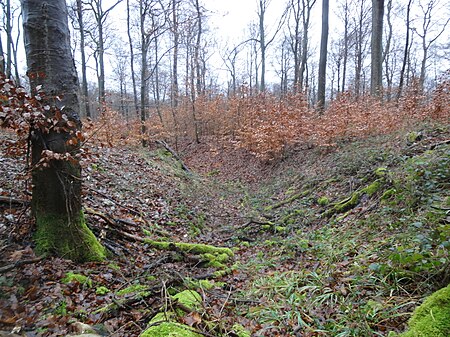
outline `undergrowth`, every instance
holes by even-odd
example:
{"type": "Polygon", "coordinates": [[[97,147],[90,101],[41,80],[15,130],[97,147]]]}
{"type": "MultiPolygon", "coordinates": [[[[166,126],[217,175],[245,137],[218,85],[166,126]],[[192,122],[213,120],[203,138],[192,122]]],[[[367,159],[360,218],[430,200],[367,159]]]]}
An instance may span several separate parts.
{"type": "Polygon", "coordinates": [[[387,336],[389,332],[402,332],[413,309],[425,295],[448,284],[450,223],[449,219],[450,145],[438,141],[432,142],[436,134],[447,135],[448,129],[427,129],[431,142],[382,150],[377,153],[368,148],[352,153],[351,148],[358,144],[350,144],[346,151],[331,155],[334,165],[318,175],[301,176],[291,175],[285,177],[288,187],[277,179],[254,199],[249,198],[256,214],[263,214],[253,225],[245,228],[244,232],[259,237],[250,246],[260,252],[256,256],[247,258],[241,267],[251,277],[241,294],[243,298],[259,299],[259,303],[239,308],[246,316],[258,322],[256,336],[290,335],[313,336],[387,336]],[[364,189],[376,179],[381,182],[376,190],[361,197],[358,203],[342,214],[334,214],[329,218],[324,218],[323,214],[354,191],[364,189]],[[289,200],[290,195],[308,190],[312,184],[315,190],[294,200],[289,200]],[[325,197],[329,202],[318,203],[319,199],[325,197]],[[268,204],[282,206],[273,210],[268,204]],[[284,232],[276,231],[279,227],[287,228],[284,232]],[[289,201],[284,204],[279,199],[289,201]]]}

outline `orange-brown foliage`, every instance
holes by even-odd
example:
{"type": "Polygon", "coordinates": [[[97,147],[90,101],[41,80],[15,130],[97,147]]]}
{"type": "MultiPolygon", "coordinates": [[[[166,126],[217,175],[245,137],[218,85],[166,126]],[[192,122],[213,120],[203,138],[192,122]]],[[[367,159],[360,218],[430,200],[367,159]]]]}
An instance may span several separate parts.
{"type": "MultiPolygon", "coordinates": [[[[246,149],[263,160],[272,160],[280,157],[289,145],[301,143],[313,146],[334,146],[338,141],[363,138],[369,136],[390,133],[401,128],[407,127],[424,120],[432,119],[448,122],[450,114],[450,72],[447,72],[432,94],[427,96],[420,91],[417,83],[410,86],[399,101],[383,101],[368,95],[356,99],[352,92],[345,92],[338,95],[322,114],[309,107],[303,94],[291,94],[281,98],[268,93],[263,93],[251,96],[244,88],[239,94],[229,97],[209,93],[196,99],[194,103],[187,97],[181,98],[176,110],[166,106],[162,107],[159,115],[153,110],[146,124],[147,130],[146,138],[150,140],[162,139],[173,142],[189,139],[193,141],[197,138],[201,141],[217,141],[246,149]]],[[[102,142],[111,144],[140,141],[140,122],[135,122],[126,124],[119,115],[107,110],[98,123],[105,126],[98,131],[96,137],[102,142]]]]}

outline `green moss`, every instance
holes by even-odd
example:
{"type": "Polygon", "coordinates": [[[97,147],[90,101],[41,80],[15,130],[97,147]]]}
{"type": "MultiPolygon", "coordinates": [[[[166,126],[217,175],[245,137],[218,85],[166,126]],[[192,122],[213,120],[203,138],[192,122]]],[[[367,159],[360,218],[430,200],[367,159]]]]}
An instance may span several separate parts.
{"type": "Polygon", "coordinates": [[[381,197],[382,200],[386,200],[389,199],[397,193],[397,190],[395,188],[391,188],[391,189],[386,190],[381,197]]]}
{"type": "Polygon", "coordinates": [[[233,332],[239,337],[251,337],[251,333],[247,330],[241,325],[237,323],[235,323],[232,328],[233,332]]]}
{"type": "Polygon", "coordinates": [[[272,226],[268,224],[265,224],[260,227],[264,230],[270,230],[272,226]]]}
{"type": "Polygon", "coordinates": [[[118,291],[116,294],[119,296],[126,295],[132,293],[140,293],[144,292],[149,288],[145,286],[140,284],[135,284],[128,287],[118,291]]]}
{"type": "Polygon", "coordinates": [[[382,186],[382,183],[378,180],[375,181],[363,189],[362,192],[368,195],[369,196],[371,196],[380,190],[382,186]]]}
{"type": "Polygon", "coordinates": [[[317,203],[322,206],[325,206],[329,204],[329,199],[327,197],[323,196],[321,198],[320,196],[317,200],[317,203]]]}
{"type": "Polygon", "coordinates": [[[74,282],[77,282],[83,285],[85,285],[89,287],[92,287],[92,280],[90,279],[86,276],[79,274],[74,273],[72,272],[68,272],[65,277],[61,280],[63,282],[62,283],[66,284],[74,282]]]}
{"type": "Polygon", "coordinates": [[[374,172],[377,177],[384,177],[386,176],[388,172],[387,168],[383,167],[379,167],[381,168],[377,168],[374,172]]]}
{"type": "Polygon", "coordinates": [[[106,287],[102,286],[96,288],[96,294],[101,296],[105,295],[111,291],[106,287]]]}
{"type": "Polygon", "coordinates": [[[359,202],[361,194],[357,191],[352,194],[350,198],[348,198],[345,200],[338,203],[334,206],[334,210],[338,213],[342,213],[354,208],[359,202]]]}
{"type": "Polygon", "coordinates": [[[423,134],[413,131],[411,132],[409,132],[406,137],[409,144],[415,143],[417,141],[421,139],[422,135],[423,134]]]}
{"type": "Polygon", "coordinates": [[[172,297],[173,300],[177,300],[180,303],[191,310],[196,310],[200,308],[201,307],[202,299],[201,295],[197,292],[193,290],[185,290],[173,296],[172,297]]]}
{"type": "Polygon", "coordinates": [[[401,337],[446,337],[450,336],[450,284],[448,286],[439,290],[426,298],[422,305],[416,308],[409,322],[409,330],[401,335],[401,337]]]}
{"type": "Polygon", "coordinates": [[[173,322],[164,322],[156,326],[152,326],[143,332],[140,337],[203,337],[203,335],[195,332],[189,327],[185,325],[180,324],[173,322]]]}
{"type": "Polygon", "coordinates": [[[226,267],[225,262],[235,255],[232,250],[228,248],[217,247],[209,245],[202,244],[180,243],[165,242],[161,241],[145,240],[145,242],[158,249],[168,250],[173,249],[178,249],[187,252],[196,254],[200,254],[203,259],[207,261],[206,266],[221,269],[226,267]]]}
{"type": "Polygon", "coordinates": [[[158,324],[162,322],[168,322],[173,320],[176,319],[175,315],[173,312],[169,311],[167,312],[160,312],[158,313],[150,320],[149,325],[158,324]]]}
{"type": "Polygon", "coordinates": [[[52,254],[78,262],[95,261],[103,261],[106,257],[106,249],[99,243],[94,235],[87,226],[85,221],[84,214],[81,212],[78,219],[72,219],[70,226],[67,224],[68,220],[58,215],[46,214],[41,214],[36,219],[37,230],[34,237],[37,247],[38,254],[52,254]]]}
{"type": "Polygon", "coordinates": [[[278,232],[282,233],[286,231],[286,227],[282,226],[276,226],[275,229],[276,232],[278,232]]]}
{"type": "Polygon", "coordinates": [[[197,254],[204,254],[208,253],[217,255],[218,254],[225,254],[229,256],[229,257],[233,257],[234,255],[231,249],[227,248],[213,246],[204,244],[184,243],[176,243],[164,241],[157,241],[146,239],[145,242],[155,248],[163,250],[171,250],[173,246],[185,252],[197,254]]]}

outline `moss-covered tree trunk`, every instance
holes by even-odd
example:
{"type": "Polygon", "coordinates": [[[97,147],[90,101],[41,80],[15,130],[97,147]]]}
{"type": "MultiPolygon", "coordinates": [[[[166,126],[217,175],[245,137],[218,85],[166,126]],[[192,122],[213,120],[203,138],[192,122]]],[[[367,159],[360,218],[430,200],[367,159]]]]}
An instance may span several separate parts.
{"type": "MultiPolygon", "coordinates": [[[[63,126],[65,118],[70,122],[65,124],[66,130],[59,130],[35,126],[31,133],[32,151],[32,163],[34,167],[41,160],[44,150],[52,151],[50,153],[69,153],[75,158],[79,148],[78,144],[68,145],[72,132],[81,129],[81,122],[79,118],[78,83],[77,75],[70,48],[70,40],[65,0],[22,0],[24,38],[28,69],[27,74],[30,80],[31,87],[35,94],[39,85],[46,94],[45,103],[58,109],[64,117],[58,126],[63,126]]],[[[42,253],[49,253],[77,261],[100,260],[105,256],[104,250],[90,230],[86,226],[81,206],[81,168],[78,160],[71,161],[54,159],[49,161],[47,167],[41,167],[33,170],[32,179],[33,186],[32,207],[37,226],[36,241],[38,250],[42,253]]],[[[55,109],[47,109],[48,118],[55,118],[55,109]]]]}

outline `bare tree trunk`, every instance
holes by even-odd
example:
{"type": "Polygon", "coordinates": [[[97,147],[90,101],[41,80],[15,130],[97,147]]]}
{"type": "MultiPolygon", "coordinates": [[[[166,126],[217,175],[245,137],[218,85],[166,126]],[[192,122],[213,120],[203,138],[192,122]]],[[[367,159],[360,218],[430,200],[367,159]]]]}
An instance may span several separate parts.
{"type": "Polygon", "coordinates": [[[299,75],[299,82],[301,89],[305,84],[307,87],[307,80],[305,80],[305,71],[307,70],[308,48],[308,40],[309,40],[308,36],[310,20],[311,15],[311,11],[313,7],[317,0],[302,0],[303,8],[302,14],[303,26],[302,49],[302,55],[300,68],[299,75]]]}
{"type": "Polygon", "coordinates": [[[371,47],[371,86],[370,90],[372,96],[382,97],[382,73],[383,51],[382,45],[383,27],[384,5],[384,0],[372,0],[372,24],[371,47]]]}
{"type": "Polygon", "coordinates": [[[329,0],[323,0],[322,7],[322,30],[321,37],[320,56],[319,65],[318,88],[318,99],[317,104],[319,111],[323,112],[325,105],[325,98],[326,76],[327,50],[328,32],[329,0]]]}
{"type": "Polygon", "coordinates": [[[139,3],[140,24],[141,40],[141,73],[140,108],[141,130],[142,142],[142,146],[145,147],[147,146],[146,131],[146,108],[147,110],[149,105],[148,94],[148,62],[147,60],[149,44],[149,38],[146,32],[145,21],[148,13],[147,10],[147,3],[144,8],[143,0],[140,0],[139,3]]]}
{"type": "Polygon", "coordinates": [[[260,91],[263,92],[265,91],[265,83],[266,61],[266,49],[265,34],[264,19],[266,8],[266,1],[264,0],[259,0],[259,10],[258,14],[259,18],[259,41],[261,53],[261,72],[260,91]]]}
{"type": "Polygon", "coordinates": [[[6,0],[6,22],[7,44],[7,49],[6,70],[6,76],[7,78],[11,78],[12,70],[12,35],[11,14],[11,7],[10,0],[6,0]]]}
{"type": "Polygon", "coordinates": [[[397,100],[399,100],[402,94],[403,87],[404,83],[404,78],[408,57],[409,46],[410,28],[410,16],[411,6],[412,0],[409,0],[408,3],[407,7],[406,20],[406,30],[405,45],[403,59],[402,67],[400,73],[400,77],[398,90],[397,95],[397,100]]]}
{"type": "Polygon", "coordinates": [[[99,0],[97,2],[97,14],[98,36],[98,49],[99,71],[98,83],[99,91],[99,103],[101,106],[103,110],[106,97],[105,96],[105,81],[104,58],[104,47],[103,24],[103,18],[101,5],[101,1],[99,0]]]}
{"type": "Polygon", "coordinates": [[[387,13],[388,35],[386,39],[386,45],[384,51],[383,57],[383,61],[385,64],[385,74],[387,85],[387,98],[390,102],[392,93],[392,82],[393,72],[389,65],[390,61],[391,48],[391,44],[393,32],[393,27],[391,18],[392,6],[392,0],[388,0],[387,7],[387,13]]]}
{"type": "Polygon", "coordinates": [[[172,0],[172,27],[174,40],[173,53],[172,75],[171,106],[172,115],[174,124],[175,134],[175,148],[178,149],[178,127],[177,112],[179,96],[178,79],[178,58],[179,40],[178,21],[177,4],[177,0],[172,0]]]}
{"type": "Polygon", "coordinates": [[[129,41],[130,55],[130,66],[132,82],[134,109],[137,117],[139,113],[138,108],[138,99],[136,82],[134,66],[134,58],[133,41],[131,35],[130,13],[130,7],[129,0],[127,0],[127,33],[129,41]]]}
{"type": "Polygon", "coordinates": [[[302,86],[299,84],[300,70],[301,49],[300,46],[301,41],[300,38],[300,25],[301,15],[300,0],[291,0],[290,5],[294,15],[294,34],[291,33],[293,41],[292,45],[293,45],[292,49],[294,58],[294,90],[297,91],[302,86]]]}
{"type": "MultiPolygon", "coordinates": [[[[42,253],[50,253],[77,261],[101,260],[105,258],[105,250],[98,242],[86,225],[81,206],[81,168],[78,161],[58,160],[54,159],[49,162],[49,166],[38,170],[34,170],[32,175],[33,185],[32,210],[36,220],[37,229],[35,237],[38,251],[42,253]]],[[[79,118],[78,81],[70,46],[66,4],[64,0],[43,1],[39,0],[22,0],[24,36],[29,79],[33,92],[39,84],[46,93],[47,103],[61,109],[71,123],[68,127],[75,131],[81,129],[81,122],[79,118]]],[[[35,165],[40,161],[43,150],[47,150],[57,153],[71,153],[75,159],[78,151],[78,145],[69,145],[68,141],[71,136],[68,131],[58,132],[53,130],[46,132],[36,129],[32,132],[32,164],[35,165]]],[[[49,118],[55,117],[49,112],[49,118]]]]}
{"type": "Polygon", "coordinates": [[[82,0],[77,0],[77,16],[80,32],[80,49],[81,59],[82,81],[82,87],[81,85],[82,93],[82,99],[84,103],[85,111],[87,117],[90,118],[91,116],[90,107],[88,97],[88,89],[86,71],[86,67],[85,44],[85,33],[83,17],[82,0]]]}
{"type": "Polygon", "coordinates": [[[0,71],[1,73],[5,73],[5,64],[6,66],[4,54],[2,41],[1,38],[1,34],[0,37],[0,71]]]}
{"type": "Polygon", "coordinates": [[[347,66],[348,61],[349,43],[349,19],[348,4],[347,0],[346,0],[344,10],[344,50],[343,61],[342,80],[342,84],[341,89],[343,93],[345,91],[347,66]]]}

